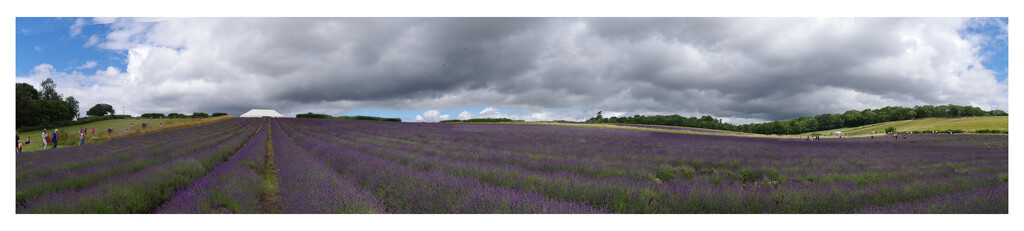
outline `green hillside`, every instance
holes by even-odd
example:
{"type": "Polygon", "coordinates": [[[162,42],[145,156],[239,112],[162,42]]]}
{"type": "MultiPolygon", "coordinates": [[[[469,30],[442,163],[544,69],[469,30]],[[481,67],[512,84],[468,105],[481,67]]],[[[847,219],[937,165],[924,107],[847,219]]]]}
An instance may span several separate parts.
{"type": "MultiPolygon", "coordinates": [[[[72,146],[77,145],[78,140],[78,136],[77,132],[80,127],[84,127],[91,132],[87,137],[86,143],[89,144],[122,137],[146,134],[162,130],[170,130],[201,125],[230,118],[234,118],[234,116],[219,116],[210,118],[198,119],[116,119],[100,121],[78,125],[62,127],[57,128],[59,132],[64,133],[58,140],[58,147],[65,146],[72,146]],[[134,129],[130,129],[129,134],[125,135],[125,129],[130,127],[134,123],[134,129]],[[114,129],[110,135],[106,133],[108,128],[114,129]],[[96,134],[91,133],[93,127],[96,127],[96,134]],[[142,123],[147,123],[147,128],[142,128],[142,123]],[[163,129],[158,125],[163,124],[163,129]]],[[[34,130],[36,131],[22,132],[18,135],[23,141],[30,137],[33,143],[23,146],[23,152],[35,151],[41,149],[42,142],[41,138],[42,130],[34,130]]],[[[53,128],[47,128],[48,131],[52,136],[53,128]]]]}
{"type": "Polygon", "coordinates": [[[929,118],[910,120],[895,121],[875,124],[866,125],[858,127],[835,129],[830,130],[805,133],[800,135],[806,136],[814,133],[825,134],[829,134],[835,131],[841,131],[849,135],[869,135],[873,132],[884,134],[884,130],[888,127],[893,127],[898,131],[944,130],[949,129],[955,129],[963,130],[970,133],[977,130],[990,129],[1008,131],[1008,116],[985,116],[983,117],[942,118],[929,118]]]}

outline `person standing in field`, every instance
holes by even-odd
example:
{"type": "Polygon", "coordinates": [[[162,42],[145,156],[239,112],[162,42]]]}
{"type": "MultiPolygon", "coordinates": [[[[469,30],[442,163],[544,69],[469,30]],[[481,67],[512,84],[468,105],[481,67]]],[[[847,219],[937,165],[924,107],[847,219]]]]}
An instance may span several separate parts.
{"type": "Polygon", "coordinates": [[[45,150],[47,146],[50,141],[50,138],[48,134],[47,129],[44,128],[43,130],[42,137],[43,137],[42,150],[45,150]]]}
{"type": "Polygon", "coordinates": [[[85,133],[83,131],[81,134],[80,132],[79,146],[82,146],[84,143],[84,137],[85,133]]]}
{"type": "Polygon", "coordinates": [[[91,134],[92,133],[94,136],[95,134],[95,126],[92,126],[91,134]]]}
{"type": "Polygon", "coordinates": [[[21,147],[22,145],[19,134],[16,130],[16,142],[17,152],[20,153],[21,147]]]}
{"type": "Polygon", "coordinates": [[[159,128],[162,129],[162,123],[159,123],[159,128]]]}
{"type": "Polygon", "coordinates": [[[17,148],[16,152],[20,154],[22,151],[22,143],[20,139],[18,140],[17,141],[17,148]]]}
{"type": "Polygon", "coordinates": [[[125,131],[126,136],[127,135],[129,131],[129,128],[126,128],[125,131]]]}
{"type": "Polygon", "coordinates": [[[57,148],[58,136],[58,129],[54,129],[53,136],[52,134],[51,140],[53,144],[53,148],[57,148]]]}

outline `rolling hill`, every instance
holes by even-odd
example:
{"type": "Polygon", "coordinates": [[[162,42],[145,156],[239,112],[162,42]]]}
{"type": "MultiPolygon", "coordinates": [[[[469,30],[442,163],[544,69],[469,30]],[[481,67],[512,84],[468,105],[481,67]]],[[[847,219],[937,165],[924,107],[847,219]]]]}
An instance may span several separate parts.
{"type": "Polygon", "coordinates": [[[944,130],[951,129],[957,129],[969,132],[986,129],[991,129],[1008,131],[1008,116],[987,116],[985,117],[940,118],[929,118],[888,122],[849,128],[834,129],[825,131],[810,132],[799,135],[807,136],[814,133],[825,134],[829,134],[835,131],[841,131],[850,135],[871,135],[873,130],[877,133],[883,133],[887,127],[893,127],[898,131],[944,130]]]}
{"type": "MultiPolygon", "coordinates": [[[[135,118],[127,119],[116,119],[100,121],[78,125],[59,127],[58,130],[68,136],[58,139],[59,143],[58,147],[71,145],[72,146],[77,145],[78,139],[77,132],[80,127],[84,127],[91,132],[85,143],[90,144],[127,136],[132,136],[146,134],[158,131],[162,131],[178,129],[202,125],[235,117],[233,116],[220,116],[201,119],[172,119],[168,118],[156,119],[139,119],[135,118]],[[126,135],[124,131],[130,124],[134,124],[134,128],[131,133],[126,135]],[[148,126],[144,129],[140,126],[146,122],[148,126]],[[110,134],[107,134],[108,127],[114,131],[110,134]],[[93,127],[96,127],[96,134],[91,133],[93,127]],[[163,130],[158,126],[163,123],[163,130]]],[[[35,131],[22,132],[18,134],[23,141],[30,136],[33,143],[23,146],[23,152],[28,152],[40,150],[43,142],[41,136],[43,130],[33,130],[35,131]]],[[[48,133],[52,133],[54,128],[49,128],[48,133]]]]}

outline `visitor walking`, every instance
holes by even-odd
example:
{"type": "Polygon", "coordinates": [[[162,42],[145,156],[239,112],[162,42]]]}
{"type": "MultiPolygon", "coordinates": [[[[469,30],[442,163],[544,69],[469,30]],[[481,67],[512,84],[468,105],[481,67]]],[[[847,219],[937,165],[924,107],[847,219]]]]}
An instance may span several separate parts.
{"type": "Polygon", "coordinates": [[[50,141],[50,138],[46,128],[43,129],[42,138],[43,136],[42,150],[45,150],[47,146],[50,141]]]}
{"type": "Polygon", "coordinates": [[[55,128],[53,134],[51,138],[53,144],[53,148],[57,148],[58,136],[58,129],[55,128]]]}

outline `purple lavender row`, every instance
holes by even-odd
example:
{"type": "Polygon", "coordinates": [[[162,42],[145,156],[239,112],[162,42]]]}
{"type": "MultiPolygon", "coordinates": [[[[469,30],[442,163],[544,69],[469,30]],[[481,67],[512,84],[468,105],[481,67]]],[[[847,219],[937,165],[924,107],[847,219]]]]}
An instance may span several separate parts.
{"type": "Polygon", "coordinates": [[[280,119],[274,119],[271,133],[275,163],[278,169],[279,193],[282,211],[286,213],[299,213],[303,214],[318,213],[385,213],[384,207],[377,198],[370,193],[362,189],[355,183],[320,163],[301,148],[295,145],[290,138],[280,130],[279,123],[280,119]]]}
{"type": "MultiPolygon", "coordinates": [[[[610,163],[597,158],[575,158],[567,155],[555,157],[544,155],[536,155],[532,153],[525,153],[520,151],[512,152],[493,147],[483,147],[471,143],[456,145],[424,145],[402,140],[397,141],[393,140],[382,141],[376,140],[365,143],[382,146],[389,146],[408,151],[441,156],[449,161],[490,163],[515,166],[542,172],[565,172],[577,174],[590,175],[597,177],[615,177],[624,175],[637,180],[653,180],[654,170],[638,163],[610,163]],[[621,171],[627,168],[631,171],[621,171]]],[[[326,137],[338,137],[345,140],[352,141],[364,138],[355,134],[332,132],[342,129],[320,129],[312,128],[314,135],[322,139],[326,137]]]]}
{"type": "Polygon", "coordinates": [[[660,129],[677,130],[681,130],[697,132],[708,133],[726,133],[741,134],[736,132],[725,131],[706,129],[695,128],[685,127],[670,126],[654,125],[649,125],[627,124],[608,124],[610,125],[628,127],[651,128],[660,129]]]}
{"type": "Polygon", "coordinates": [[[921,213],[934,214],[1007,214],[1009,210],[1008,198],[1003,195],[1008,195],[1008,185],[1004,185],[985,188],[968,191],[955,192],[947,195],[932,197],[915,201],[901,203],[883,207],[879,206],[872,206],[861,209],[858,213],[879,214],[917,214],[921,213]]]}
{"type": "Polygon", "coordinates": [[[170,198],[175,190],[200,177],[210,170],[217,164],[226,160],[240,148],[255,131],[256,127],[250,125],[256,121],[248,120],[249,126],[240,130],[236,130],[233,137],[219,144],[203,148],[167,162],[148,167],[138,172],[120,175],[105,179],[91,186],[86,187],[79,190],[69,189],[52,191],[19,204],[16,209],[16,213],[147,213],[153,211],[162,203],[170,198]]]}
{"type": "Polygon", "coordinates": [[[287,134],[291,135],[299,145],[307,149],[319,159],[339,172],[351,177],[367,188],[376,192],[386,205],[389,213],[592,213],[597,211],[587,206],[553,200],[538,194],[524,191],[497,188],[484,184],[477,180],[453,176],[439,171],[415,170],[395,162],[371,156],[340,146],[329,143],[291,131],[286,125],[293,120],[282,120],[287,134]]]}
{"type": "MultiPolygon", "coordinates": [[[[609,144],[591,145],[567,145],[567,141],[547,142],[543,140],[573,140],[564,137],[588,137],[577,133],[585,129],[548,130],[530,126],[506,129],[501,125],[462,126],[422,124],[406,127],[384,123],[349,121],[311,124],[318,120],[294,120],[296,127],[327,133],[340,130],[365,136],[359,137],[344,136],[325,140],[360,142],[386,146],[380,153],[398,153],[394,150],[405,145],[428,151],[431,147],[416,147],[417,143],[468,146],[485,142],[496,143],[502,141],[511,146],[502,149],[530,153],[543,153],[557,156],[557,152],[566,152],[566,156],[602,156],[608,161],[642,159],[634,163],[683,169],[689,176],[681,178],[679,174],[670,179],[682,182],[692,181],[713,185],[749,185],[753,184],[790,186],[809,185],[820,185],[821,191],[829,192],[851,185],[862,188],[859,194],[814,194],[840,197],[888,197],[896,200],[851,200],[857,205],[891,203],[942,194],[951,191],[983,187],[995,178],[994,172],[1005,172],[1007,168],[1007,154],[1004,137],[983,136],[962,138],[930,136],[912,137],[916,142],[872,141],[868,138],[842,139],[848,143],[829,141],[801,143],[786,140],[727,137],[713,137],[673,134],[648,134],[633,135],[629,142],[610,143],[615,147],[626,146],[623,153],[606,153],[594,150],[590,146],[605,148],[609,144]],[[865,191],[880,184],[895,188],[934,192],[909,194],[885,190],[872,193],[865,191]],[[959,186],[949,188],[947,182],[928,179],[957,179],[959,186]],[[994,147],[981,146],[976,143],[995,143],[994,147]],[[542,138],[522,137],[521,132],[542,138]],[[528,140],[528,144],[517,143],[518,140],[528,140]],[[396,140],[409,140],[406,144],[396,140]]],[[[808,206],[783,205],[780,209],[752,210],[766,212],[820,212],[851,211],[859,207],[831,208],[822,205],[808,206]]],[[[672,198],[658,194],[673,193],[661,186],[651,194],[650,211],[687,211],[666,209],[659,205],[657,198],[672,198]]],[[[428,167],[413,155],[428,156],[440,154],[427,151],[394,159],[408,163],[412,166],[428,167]]],[[[766,207],[771,202],[749,197],[744,203],[766,207]]],[[[626,137],[621,133],[606,133],[597,129],[590,129],[597,134],[615,134],[605,138],[626,137]]],[[[811,190],[779,191],[779,193],[798,195],[811,190]]],[[[735,205],[711,211],[739,211],[735,205]]],[[[788,201],[779,199],[781,205],[788,201]]]]}
{"type": "MultiPolygon", "coordinates": [[[[159,132],[150,136],[130,137],[137,141],[155,140],[159,142],[148,142],[153,145],[122,145],[105,143],[75,147],[62,148],[57,150],[68,152],[68,156],[55,157],[45,160],[36,160],[18,168],[17,178],[19,182],[24,181],[35,181],[34,178],[46,177],[51,174],[58,173],[65,173],[99,165],[107,164],[109,166],[123,166],[128,164],[122,163],[111,164],[111,162],[124,162],[143,156],[165,153],[173,149],[181,147],[186,143],[200,143],[209,142],[211,138],[198,131],[189,139],[169,139],[157,136],[159,132]],[[93,153],[90,155],[81,155],[77,153],[93,153]]],[[[229,129],[235,129],[244,125],[237,122],[225,122],[236,125],[229,129]]],[[[224,134],[231,130],[223,129],[219,134],[224,134]]]]}
{"type": "MultiPolygon", "coordinates": [[[[226,132],[198,143],[189,143],[185,141],[175,141],[166,143],[159,148],[149,149],[137,148],[122,154],[125,158],[87,167],[61,171],[33,178],[19,178],[16,186],[17,190],[17,198],[20,202],[42,194],[47,191],[52,191],[66,189],[75,189],[88,186],[107,178],[123,174],[135,172],[152,165],[166,162],[204,147],[216,145],[233,136],[233,132],[226,132]]],[[[251,126],[251,124],[239,124],[245,126],[251,126]]]]}
{"type": "Polygon", "coordinates": [[[248,214],[259,213],[259,204],[263,181],[259,174],[263,160],[267,152],[268,132],[269,128],[268,124],[261,121],[259,131],[251,138],[233,155],[225,162],[219,164],[203,177],[178,190],[171,199],[163,204],[157,213],[184,213],[188,214],[207,213],[244,213],[248,214]]]}
{"type": "Polygon", "coordinates": [[[221,132],[225,130],[229,130],[238,125],[241,121],[235,121],[227,120],[200,126],[148,134],[145,136],[137,136],[121,138],[108,141],[97,144],[89,144],[82,146],[77,146],[72,149],[62,148],[41,150],[22,155],[17,156],[18,167],[35,166],[40,162],[49,163],[55,158],[68,159],[83,159],[99,154],[95,151],[101,151],[100,153],[111,151],[116,151],[140,144],[149,145],[185,138],[205,135],[212,132],[221,132]]]}
{"type": "MultiPolygon", "coordinates": [[[[237,128],[219,133],[211,135],[215,136],[205,137],[201,136],[195,140],[172,140],[156,146],[129,146],[129,149],[118,152],[107,153],[108,156],[104,159],[98,158],[94,159],[87,164],[81,164],[76,167],[66,169],[62,167],[43,169],[40,170],[50,170],[50,173],[38,173],[38,171],[26,171],[31,172],[36,172],[39,174],[28,174],[17,179],[20,181],[46,181],[36,179],[53,178],[61,179],[64,177],[56,176],[50,176],[50,174],[83,176],[97,170],[110,171],[109,167],[118,167],[133,166],[144,167],[144,165],[133,163],[141,161],[148,162],[166,155],[173,155],[175,153],[187,153],[188,149],[196,149],[202,147],[211,145],[223,140],[230,135],[230,131],[244,126],[244,124],[240,124],[237,128]]],[[[62,162],[58,157],[52,162],[62,162]]],[[[78,147],[70,147],[69,149],[73,149],[78,147]]]]}
{"type": "Polygon", "coordinates": [[[22,177],[31,174],[36,174],[40,171],[59,169],[66,170],[88,166],[113,157],[117,157],[133,150],[157,148],[161,145],[178,141],[188,140],[192,142],[199,141],[212,135],[236,129],[243,124],[238,121],[229,121],[231,120],[198,127],[150,134],[149,135],[123,138],[97,144],[56,149],[49,149],[18,156],[18,176],[22,177]]]}
{"type": "MultiPolygon", "coordinates": [[[[758,168],[767,163],[785,168],[796,169],[800,175],[818,175],[825,174],[824,178],[832,178],[841,181],[860,177],[843,177],[848,174],[863,174],[863,165],[870,164],[873,169],[866,178],[882,179],[889,178],[904,178],[909,175],[936,174],[926,168],[934,163],[944,163],[949,162],[968,163],[959,167],[970,168],[989,168],[989,171],[998,171],[998,165],[1005,166],[1005,149],[983,150],[981,155],[975,155],[978,151],[977,147],[951,147],[932,145],[927,148],[913,146],[900,148],[912,148],[919,155],[903,155],[900,149],[865,152],[862,147],[836,146],[841,144],[830,144],[824,147],[829,150],[811,150],[811,155],[799,150],[787,150],[793,143],[767,139],[758,139],[740,138],[747,140],[757,140],[769,142],[756,142],[752,148],[777,149],[773,152],[746,154],[718,153],[701,151],[694,153],[671,153],[678,158],[654,158],[650,161],[636,162],[642,165],[653,167],[661,165],[690,165],[694,168],[739,170],[746,168],[758,168]],[[923,164],[921,166],[906,166],[907,162],[923,164]],[[822,168],[822,162],[834,162],[839,164],[825,163],[826,168],[822,168]],[[841,153],[829,153],[846,150],[851,154],[841,153]],[[806,161],[799,160],[805,158],[809,159],[806,161]],[[840,159],[836,156],[846,156],[840,159]],[[922,172],[917,169],[926,169],[922,172]],[[809,166],[803,166],[805,162],[809,166]],[[873,161],[869,163],[863,161],[873,161]]],[[[648,156],[661,150],[642,149],[632,153],[641,153],[645,154],[631,156],[648,156]]],[[[539,163],[528,163],[536,169],[545,169],[539,167],[561,160],[551,161],[546,160],[539,163]]],[[[486,153],[487,149],[471,154],[472,159],[482,159],[488,157],[478,153],[486,153]]],[[[538,147],[551,147],[538,141],[530,141],[538,147]]],[[[512,152],[511,155],[495,155],[499,158],[507,159],[516,156],[512,152]]],[[[505,145],[511,145],[523,137],[508,140],[505,145]]],[[[457,146],[472,146],[475,141],[457,146]]],[[[430,151],[430,148],[416,147],[414,148],[430,151]]],[[[442,152],[450,156],[452,152],[447,150],[442,152]]],[[[440,137],[433,134],[424,137],[440,137]]],[[[663,134],[670,136],[678,136],[675,134],[663,134]]],[[[751,142],[745,142],[748,147],[751,142]]],[[[573,163],[563,163],[569,166],[573,163]]],[[[730,137],[721,137],[722,140],[730,137]]],[[[628,166],[619,165],[620,168],[628,166]]],[[[803,176],[797,178],[809,178],[803,176]]]]}
{"type": "MultiPolygon", "coordinates": [[[[478,180],[491,186],[532,192],[566,201],[582,203],[609,211],[624,213],[646,213],[653,212],[647,203],[656,197],[658,192],[653,188],[655,182],[639,182],[623,177],[613,177],[597,178],[564,172],[544,172],[532,171],[518,166],[489,163],[480,163],[452,161],[441,156],[423,156],[403,150],[379,145],[340,141],[338,144],[358,150],[369,155],[397,162],[415,169],[426,169],[438,171],[460,177],[464,177],[478,180]]],[[[640,171],[634,169],[626,171],[640,171]]]]}
{"type": "MultiPolygon", "coordinates": [[[[660,187],[665,190],[665,197],[655,201],[662,213],[789,213],[860,213],[864,207],[877,207],[942,196],[948,194],[1002,186],[987,177],[980,177],[972,179],[960,177],[937,177],[931,178],[917,179],[913,182],[899,181],[886,181],[870,184],[860,184],[845,182],[840,182],[825,184],[810,182],[802,183],[776,184],[762,181],[749,184],[735,183],[715,183],[708,179],[698,178],[690,181],[667,184],[660,187]]],[[[990,206],[1001,203],[996,199],[1007,195],[992,194],[994,202],[968,201],[970,206],[990,206]]]]}

